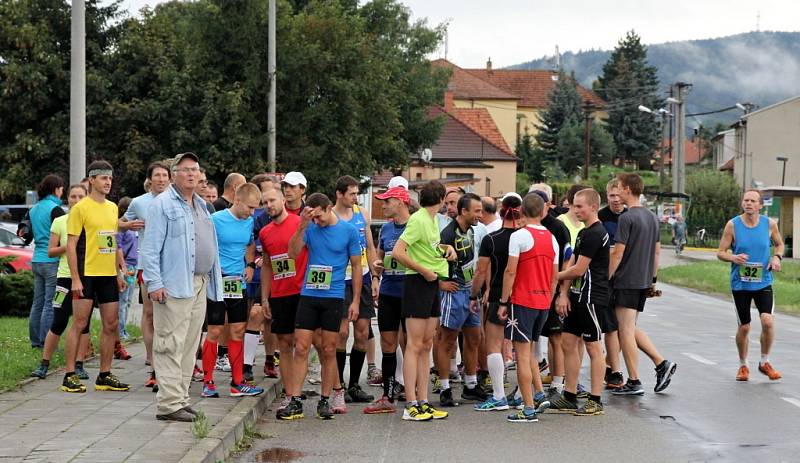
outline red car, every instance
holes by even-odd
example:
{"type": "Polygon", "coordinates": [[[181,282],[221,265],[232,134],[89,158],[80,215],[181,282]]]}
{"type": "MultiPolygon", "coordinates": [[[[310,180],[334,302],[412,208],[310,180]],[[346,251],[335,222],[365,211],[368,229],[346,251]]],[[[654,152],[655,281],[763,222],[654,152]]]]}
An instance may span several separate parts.
{"type": "Polygon", "coordinates": [[[8,227],[0,226],[0,259],[7,258],[14,258],[11,262],[0,265],[0,273],[15,273],[24,270],[31,270],[31,262],[33,255],[33,248],[25,246],[23,240],[17,237],[14,232],[10,231],[8,227]]]}

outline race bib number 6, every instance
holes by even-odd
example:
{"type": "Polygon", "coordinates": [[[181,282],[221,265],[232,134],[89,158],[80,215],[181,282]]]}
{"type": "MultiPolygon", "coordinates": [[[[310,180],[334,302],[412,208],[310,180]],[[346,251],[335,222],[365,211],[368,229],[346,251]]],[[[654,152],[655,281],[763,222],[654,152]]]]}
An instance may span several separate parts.
{"type": "Polygon", "coordinates": [[[740,281],[745,282],[758,283],[762,282],[763,265],[762,263],[748,262],[743,265],[739,266],[739,275],[740,281]]]}
{"type": "Polygon", "coordinates": [[[292,277],[296,275],[296,267],[295,260],[290,258],[287,253],[286,253],[273,256],[270,256],[273,275],[273,280],[280,280],[292,277]]]}
{"type": "Polygon", "coordinates": [[[400,275],[404,275],[406,268],[395,259],[392,256],[391,252],[387,252],[384,258],[384,269],[383,274],[389,276],[400,275]]]}
{"type": "Polygon", "coordinates": [[[112,231],[100,231],[97,238],[98,240],[98,252],[101,254],[112,254],[116,252],[117,245],[116,244],[116,232],[112,231]]]}
{"type": "Polygon", "coordinates": [[[242,299],[243,297],[242,293],[243,289],[242,279],[238,276],[224,276],[223,279],[223,297],[226,299],[242,299]]]}
{"type": "Polygon", "coordinates": [[[330,288],[332,277],[332,266],[316,265],[309,265],[308,274],[306,280],[306,289],[329,290],[330,288]]]}

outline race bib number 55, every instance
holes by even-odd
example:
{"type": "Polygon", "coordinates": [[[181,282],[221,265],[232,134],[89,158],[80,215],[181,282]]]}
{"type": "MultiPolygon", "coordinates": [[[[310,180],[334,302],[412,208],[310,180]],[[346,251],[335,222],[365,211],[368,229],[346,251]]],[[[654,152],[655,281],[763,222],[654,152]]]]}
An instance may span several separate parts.
{"type": "Polygon", "coordinates": [[[223,297],[226,299],[243,299],[243,286],[241,277],[237,276],[227,276],[223,278],[223,297]]]}

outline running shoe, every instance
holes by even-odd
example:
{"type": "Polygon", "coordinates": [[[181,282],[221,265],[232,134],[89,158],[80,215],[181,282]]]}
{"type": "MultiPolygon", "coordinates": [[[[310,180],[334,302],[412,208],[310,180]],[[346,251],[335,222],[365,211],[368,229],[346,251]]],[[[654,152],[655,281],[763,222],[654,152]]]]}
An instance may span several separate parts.
{"type": "Polygon", "coordinates": [[[579,383],[577,386],[577,390],[576,394],[579,399],[588,399],[589,397],[589,391],[587,391],[583,385],[579,383]]]}
{"type": "Polygon", "coordinates": [[[522,405],[522,398],[516,398],[516,395],[518,390],[518,386],[515,386],[514,390],[511,393],[506,396],[506,400],[510,408],[511,407],[518,407],[522,405]]]}
{"type": "Polygon", "coordinates": [[[764,363],[759,363],[758,370],[763,374],[767,376],[771,380],[778,380],[782,378],[782,375],[776,370],[772,366],[768,361],[764,363]]]}
{"type": "Polygon", "coordinates": [[[657,393],[666,389],[670,383],[671,379],[675,372],[677,367],[676,363],[665,359],[659,366],[655,368],[656,374],[656,384],[653,391],[657,393]]]}
{"type": "Polygon", "coordinates": [[[641,383],[632,384],[629,378],[627,383],[621,388],[612,391],[611,393],[615,395],[634,395],[639,396],[644,394],[644,390],[642,387],[641,383]]]}
{"type": "Polygon", "coordinates": [[[433,415],[430,413],[422,410],[420,406],[414,405],[409,404],[404,410],[402,419],[408,421],[429,421],[433,419],[433,415]]]}
{"type": "Polygon", "coordinates": [[[265,363],[264,368],[264,374],[266,378],[278,378],[278,374],[275,363],[265,363]]]}
{"type": "Polygon", "coordinates": [[[381,370],[374,366],[371,367],[369,367],[367,375],[367,384],[371,386],[378,387],[383,387],[383,378],[381,370]]]}
{"type": "Polygon", "coordinates": [[[231,367],[229,359],[227,354],[217,358],[215,366],[215,370],[225,372],[231,372],[231,367]]]}
{"type": "Polygon", "coordinates": [[[622,372],[612,372],[609,376],[606,382],[606,390],[613,390],[622,388],[625,384],[624,379],[622,372]]]}
{"type": "Polygon", "coordinates": [[[509,410],[509,405],[505,397],[501,399],[496,399],[493,397],[489,397],[487,400],[481,403],[474,405],[474,410],[479,411],[509,410]]]}
{"type": "Polygon", "coordinates": [[[393,389],[392,394],[395,400],[401,402],[405,402],[406,400],[405,389],[403,385],[399,383],[395,383],[393,387],[393,389]]]}
{"type": "Polygon", "coordinates": [[[364,408],[364,414],[373,414],[394,413],[396,409],[395,405],[389,401],[389,397],[383,396],[381,398],[364,408]]]}
{"type": "Polygon", "coordinates": [[[543,373],[549,366],[547,361],[548,360],[543,358],[539,363],[539,369],[540,373],[543,373]]]}
{"type": "Polygon", "coordinates": [[[559,412],[567,412],[571,413],[575,412],[578,408],[577,403],[569,400],[562,394],[557,398],[550,401],[550,409],[559,412]]]}
{"type": "Polygon", "coordinates": [[[452,370],[451,372],[449,372],[448,378],[451,383],[462,383],[463,379],[461,375],[458,371],[453,372],[452,370]]]}
{"type": "MultiPolygon", "coordinates": [[[[289,420],[304,419],[303,406],[301,401],[297,400],[290,400],[284,408],[278,410],[276,414],[276,418],[280,420],[289,420]]],[[[319,414],[319,407],[318,412],[319,414]]]]}
{"type": "Polygon", "coordinates": [[[46,377],[48,370],[48,366],[40,363],[40,365],[31,373],[30,377],[35,377],[40,379],[44,379],[46,377]]]}
{"type": "Polygon", "coordinates": [[[309,366],[307,378],[307,382],[312,385],[317,385],[321,384],[321,376],[319,366],[315,365],[316,366],[309,366]]]}
{"type": "Polygon", "coordinates": [[[332,409],[330,404],[327,399],[323,399],[321,398],[318,403],[317,410],[317,418],[324,420],[330,420],[334,419],[334,412],[332,409]]]}
{"type": "Polygon", "coordinates": [[[535,392],[534,399],[534,406],[537,414],[541,414],[545,412],[550,407],[551,403],[547,396],[543,391],[535,392]]]}
{"type": "Polygon", "coordinates": [[[433,385],[432,388],[432,392],[435,393],[440,393],[442,390],[442,385],[439,377],[437,373],[432,373],[431,376],[431,381],[433,385]]]}
{"type": "Polygon", "coordinates": [[[603,407],[602,403],[598,403],[593,400],[589,399],[585,404],[572,413],[576,416],[589,416],[600,415],[604,414],[603,407]]]}
{"type": "Polygon", "coordinates": [[[749,370],[748,366],[744,365],[741,365],[738,370],[737,373],[736,377],[736,381],[748,381],[749,379],[749,370]]]}
{"type": "Polygon", "coordinates": [[[76,368],[75,373],[78,377],[79,379],[84,380],[89,380],[89,375],[87,371],[81,366],[76,365],[76,368]]]}
{"type": "Polygon", "coordinates": [[[62,391],[72,393],[86,393],[86,387],[81,383],[76,374],[72,374],[70,375],[65,375],[64,379],[60,388],[62,391]]]}
{"type": "Polygon", "coordinates": [[[353,384],[347,391],[351,398],[352,402],[357,403],[368,403],[374,401],[374,396],[366,393],[361,388],[359,384],[353,384]]]}
{"type": "Polygon", "coordinates": [[[236,385],[231,385],[230,390],[230,396],[232,397],[253,396],[257,396],[263,393],[264,389],[260,387],[247,385],[248,384],[240,384],[236,385]]]}
{"type": "Polygon", "coordinates": [[[476,385],[475,387],[471,388],[465,386],[462,390],[461,397],[464,400],[479,402],[483,402],[487,399],[487,395],[481,388],[476,385]]]}
{"type": "Polygon", "coordinates": [[[510,360],[505,363],[506,370],[516,370],[516,363],[514,360],[510,360]]]}
{"type": "Polygon", "coordinates": [[[353,400],[348,391],[344,383],[342,383],[341,386],[344,392],[344,399],[345,403],[351,403],[354,401],[353,400]]]}
{"type": "Polygon", "coordinates": [[[337,389],[333,389],[331,397],[331,406],[334,413],[339,414],[346,414],[347,410],[345,398],[344,396],[345,392],[343,388],[337,389]]]}
{"type": "Polygon", "coordinates": [[[192,381],[195,382],[202,382],[204,379],[204,375],[202,370],[196,365],[195,364],[192,376],[192,381]]]}
{"type": "Polygon", "coordinates": [[[207,381],[209,382],[204,382],[202,391],[200,396],[207,398],[219,398],[219,394],[213,381],[207,381]]]}
{"type": "Polygon", "coordinates": [[[604,385],[608,384],[609,381],[612,373],[613,373],[613,371],[610,366],[607,366],[604,375],[603,383],[604,385]]]}
{"type": "Polygon", "coordinates": [[[434,420],[443,419],[447,418],[450,413],[436,409],[428,403],[426,402],[420,405],[420,406],[423,411],[430,414],[434,420]]]}
{"type": "Polygon", "coordinates": [[[148,378],[145,383],[145,387],[151,388],[155,386],[157,383],[156,376],[154,371],[150,371],[148,378]]]}
{"type": "Polygon", "coordinates": [[[478,384],[480,388],[484,391],[492,391],[493,384],[490,376],[487,371],[487,373],[480,373],[478,376],[478,384]]]}
{"type": "Polygon", "coordinates": [[[441,390],[440,395],[440,407],[454,407],[459,405],[459,403],[453,400],[452,388],[449,388],[441,390]]]}
{"type": "Polygon", "coordinates": [[[287,397],[282,391],[281,396],[281,401],[277,408],[276,407],[276,412],[285,409],[290,403],[292,399],[291,397],[287,397]]]}
{"type": "Polygon", "coordinates": [[[280,366],[280,352],[276,351],[273,354],[273,364],[274,364],[276,368],[280,366]]]}
{"type": "Polygon", "coordinates": [[[118,340],[115,345],[114,352],[114,358],[122,360],[128,360],[133,357],[127,352],[122,344],[118,340]]]}
{"type": "Polygon", "coordinates": [[[131,387],[129,385],[121,382],[117,377],[110,373],[104,377],[98,376],[95,382],[95,391],[128,391],[131,387]]]}
{"type": "Polygon", "coordinates": [[[243,378],[245,382],[250,383],[254,382],[254,378],[253,369],[252,365],[248,365],[247,364],[243,365],[243,378]]]}
{"type": "Polygon", "coordinates": [[[507,421],[511,422],[515,422],[528,423],[538,422],[538,417],[536,412],[532,411],[528,413],[524,410],[519,410],[507,416],[507,421]]]}

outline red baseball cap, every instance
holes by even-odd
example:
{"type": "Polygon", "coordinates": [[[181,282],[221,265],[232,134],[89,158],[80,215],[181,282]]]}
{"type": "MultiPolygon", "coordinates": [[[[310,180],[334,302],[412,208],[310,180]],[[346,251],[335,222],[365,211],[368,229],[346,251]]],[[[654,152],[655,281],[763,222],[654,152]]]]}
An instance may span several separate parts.
{"type": "Polygon", "coordinates": [[[381,194],[376,194],[375,196],[377,199],[384,200],[391,198],[396,198],[407,204],[410,204],[410,199],[409,194],[407,190],[401,186],[397,186],[389,189],[385,192],[381,194]]]}

